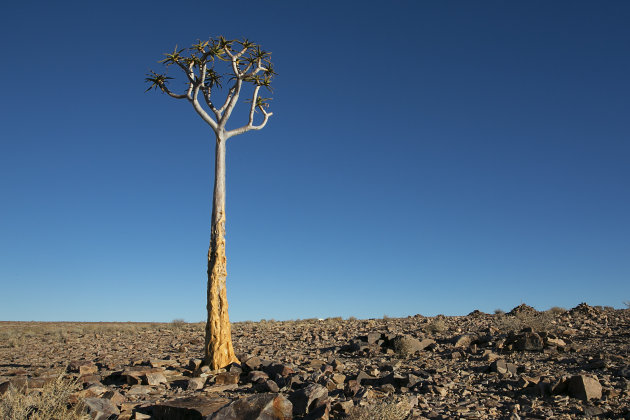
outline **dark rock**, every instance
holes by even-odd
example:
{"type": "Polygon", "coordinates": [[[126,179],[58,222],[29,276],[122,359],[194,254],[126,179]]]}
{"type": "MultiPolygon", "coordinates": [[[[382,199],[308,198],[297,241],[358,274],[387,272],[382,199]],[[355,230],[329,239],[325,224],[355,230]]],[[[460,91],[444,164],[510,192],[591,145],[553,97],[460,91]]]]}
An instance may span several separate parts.
{"type": "Polygon", "coordinates": [[[615,373],[616,375],[622,377],[629,379],[630,379],[630,365],[618,369],[615,373]]]}
{"type": "Polygon", "coordinates": [[[367,341],[368,345],[371,345],[376,343],[380,340],[382,339],[382,333],[378,332],[369,332],[367,336],[367,341]]]}
{"type": "Polygon", "coordinates": [[[569,395],[576,398],[586,401],[593,399],[600,399],[602,396],[602,387],[596,377],[584,375],[577,375],[569,378],[567,385],[569,395]]]}
{"type": "Polygon", "coordinates": [[[83,401],[87,410],[91,417],[95,420],[106,420],[111,416],[120,414],[120,412],[114,403],[110,399],[100,398],[87,398],[83,400],[83,401]]]}
{"type": "Polygon", "coordinates": [[[523,332],[515,336],[508,337],[508,344],[512,344],[514,350],[523,351],[539,351],[543,350],[544,344],[542,337],[538,334],[534,332],[523,332]]]}
{"type": "Polygon", "coordinates": [[[144,384],[154,386],[164,383],[168,382],[165,376],[160,372],[151,372],[147,373],[142,376],[142,380],[144,384]]]}
{"type": "Polygon", "coordinates": [[[205,386],[207,379],[207,377],[194,377],[189,379],[186,383],[186,389],[191,390],[197,390],[201,389],[205,386]]]}
{"type": "Polygon", "coordinates": [[[200,420],[215,413],[228,404],[230,400],[225,398],[198,396],[190,397],[172,400],[153,406],[153,418],[156,420],[200,420]]]}
{"type": "Polygon", "coordinates": [[[203,362],[203,360],[201,359],[190,359],[188,367],[191,371],[196,371],[200,369],[203,362]]]}
{"type": "Polygon", "coordinates": [[[255,389],[257,392],[266,393],[278,393],[279,391],[279,387],[277,383],[274,381],[269,379],[267,380],[262,380],[258,383],[255,385],[255,389]]]}
{"type": "Polygon", "coordinates": [[[247,375],[246,380],[248,382],[254,383],[259,381],[269,379],[269,375],[266,373],[262,371],[252,371],[247,375]]]}
{"type": "Polygon", "coordinates": [[[84,375],[93,374],[98,372],[98,368],[93,362],[89,361],[84,361],[74,360],[69,363],[67,369],[68,372],[77,373],[80,375],[84,375]]]}
{"type": "Polygon", "coordinates": [[[455,347],[461,347],[465,348],[470,346],[478,337],[474,334],[465,334],[458,336],[453,339],[453,343],[455,347]]]}
{"type": "Polygon", "coordinates": [[[329,420],[330,404],[322,404],[317,406],[311,412],[304,417],[304,420],[329,420]]]}
{"type": "Polygon", "coordinates": [[[379,380],[379,378],[370,375],[363,371],[360,371],[356,379],[357,384],[362,386],[369,385],[377,385],[379,380]]]}
{"type": "Polygon", "coordinates": [[[247,370],[251,371],[255,371],[261,368],[262,364],[262,362],[260,358],[256,356],[255,356],[248,358],[244,363],[244,368],[245,366],[247,370]]]}
{"type": "Polygon", "coordinates": [[[317,384],[311,384],[292,393],[289,398],[293,405],[293,415],[302,415],[307,414],[314,409],[317,404],[314,404],[317,400],[321,401],[328,396],[328,391],[324,386],[317,384]]]}
{"type": "Polygon", "coordinates": [[[435,345],[435,341],[431,339],[425,339],[421,341],[415,338],[405,335],[401,335],[396,337],[390,341],[390,346],[395,352],[403,357],[408,357],[418,353],[433,345],[435,345]]]}
{"type": "Polygon", "coordinates": [[[272,377],[278,375],[276,376],[286,377],[296,372],[291,366],[284,364],[272,364],[263,368],[263,372],[264,371],[272,377]]]}
{"type": "Polygon", "coordinates": [[[215,385],[223,385],[238,384],[240,376],[239,373],[233,372],[221,372],[223,373],[218,373],[215,377],[215,385]]]}
{"type": "Polygon", "coordinates": [[[103,399],[107,399],[111,401],[114,404],[118,406],[127,401],[127,399],[121,394],[117,391],[113,391],[109,390],[111,391],[106,391],[102,396],[103,399]]]}
{"type": "Polygon", "coordinates": [[[598,407],[592,406],[587,406],[586,408],[585,406],[583,412],[585,416],[589,417],[593,417],[600,416],[606,412],[602,409],[598,407]]]}
{"type": "Polygon", "coordinates": [[[490,371],[496,372],[500,374],[508,374],[515,375],[517,372],[517,367],[515,364],[506,362],[504,359],[500,359],[493,362],[490,366],[490,371]]]}
{"type": "Polygon", "coordinates": [[[534,308],[523,303],[512,309],[508,314],[513,316],[525,314],[526,315],[532,315],[537,313],[538,312],[534,308]]]}
{"type": "Polygon", "coordinates": [[[342,414],[349,415],[350,412],[354,406],[354,404],[352,400],[349,400],[345,401],[339,401],[335,403],[332,407],[332,411],[338,412],[342,414]]]}
{"type": "Polygon", "coordinates": [[[257,394],[234,401],[208,417],[208,420],[287,420],[292,419],[293,405],[286,397],[276,394],[257,394]]]}

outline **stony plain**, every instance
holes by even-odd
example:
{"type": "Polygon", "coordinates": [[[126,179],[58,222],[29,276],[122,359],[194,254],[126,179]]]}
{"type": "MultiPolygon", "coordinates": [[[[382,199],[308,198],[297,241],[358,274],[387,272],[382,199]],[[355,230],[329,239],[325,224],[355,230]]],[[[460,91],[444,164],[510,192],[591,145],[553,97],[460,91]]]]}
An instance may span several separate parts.
{"type": "Polygon", "coordinates": [[[562,419],[595,418],[630,419],[630,311],[582,304],[570,310],[555,308],[542,312],[523,304],[506,313],[485,314],[476,310],[466,316],[407,317],[360,320],[340,318],[233,323],[233,342],[241,363],[213,372],[200,365],[204,334],[202,323],[66,323],[0,322],[0,393],[4,399],[17,393],[36,395],[62,376],[72,388],[66,403],[84,418],[101,419],[386,419],[562,419]]]}

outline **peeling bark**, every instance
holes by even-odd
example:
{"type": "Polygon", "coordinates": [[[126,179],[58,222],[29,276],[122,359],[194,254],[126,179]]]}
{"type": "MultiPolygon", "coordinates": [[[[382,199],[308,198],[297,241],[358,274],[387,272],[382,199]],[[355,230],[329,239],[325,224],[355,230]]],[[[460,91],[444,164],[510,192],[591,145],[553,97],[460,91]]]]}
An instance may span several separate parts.
{"type": "Polygon", "coordinates": [[[226,276],[227,278],[225,246],[225,140],[217,135],[215,158],[215,178],[212,211],[212,225],[210,245],[208,253],[208,271],[207,308],[208,314],[204,350],[204,361],[213,371],[238,361],[233,349],[231,334],[231,328],[228,313],[228,308],[226,288],[226,276]]]}

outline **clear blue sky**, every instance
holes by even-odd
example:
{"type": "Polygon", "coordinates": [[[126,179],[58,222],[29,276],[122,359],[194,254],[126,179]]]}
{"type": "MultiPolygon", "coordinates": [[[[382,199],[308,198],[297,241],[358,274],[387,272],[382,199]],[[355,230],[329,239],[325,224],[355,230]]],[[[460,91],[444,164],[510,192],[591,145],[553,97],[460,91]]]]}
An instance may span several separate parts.
{"type": "Polygon", "coordinates": [[[0,7],[1,84],[0,107],[0,320],[157,321],[204,320],[214,138],[211,131],[186,103],[155,92],[145,93],[144,76],[168,50],[211,36],[248,37],[270,51],[277,70],[271,120],[264,130],[232,138],[227,145],[227,208],[228,294],[232,321],[339,316],[369,317],[468,313],[473,310],[509,309],[523,302],[540,309],[586,303],[621,307],[630,296],[630,3],[626,1],[316,1],[216,2],[115,1],[14,1],[0,7]]]}

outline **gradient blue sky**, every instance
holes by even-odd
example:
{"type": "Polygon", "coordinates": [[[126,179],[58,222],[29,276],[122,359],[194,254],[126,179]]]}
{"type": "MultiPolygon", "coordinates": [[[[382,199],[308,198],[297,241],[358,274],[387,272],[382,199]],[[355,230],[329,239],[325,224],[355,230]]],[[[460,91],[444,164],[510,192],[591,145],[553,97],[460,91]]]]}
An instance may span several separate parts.
{"type": "Polygon", "coordinates": [[[228,142],[227,205],[228,294],[232,321],[339,316],[367,317],[450,314],[511,308],[523,302],[540,309],[586,303],[619,307],[630,298],[630,3],[626,1],[435,1],[309,1],[222,2],[108,1],[15,1],[0,6],[0,45],[2,50],[0,112],[0,320],[159,321],[204,319],[214,139],[212,133],[187,103],[145,90],[144,76],[168,50],[211,36],[248,37],[270,51],[277,70],[271,120],[264,130],[233,138],[228,142]]]}

